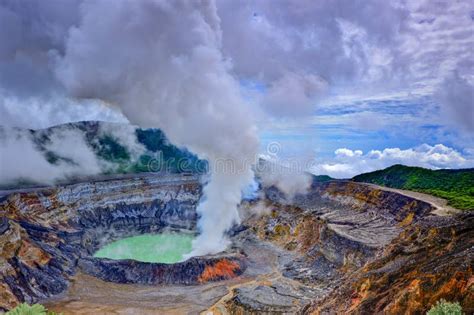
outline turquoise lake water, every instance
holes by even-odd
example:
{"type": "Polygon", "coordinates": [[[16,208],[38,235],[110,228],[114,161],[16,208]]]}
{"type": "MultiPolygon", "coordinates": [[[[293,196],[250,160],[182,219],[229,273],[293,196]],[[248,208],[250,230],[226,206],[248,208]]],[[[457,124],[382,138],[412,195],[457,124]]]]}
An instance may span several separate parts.
{"type": "Polygon", "coordinates": [[[114,259],[131,259],[144,262],[165,263],[175,263],[181,261],[184,255],[190,252],[192,248],[193,235],[180,233],[163,233],[161,234],[145,234],[126,238],[118,240],[107,245],[102,248],[95,253],[94,257],[114,259]]]}

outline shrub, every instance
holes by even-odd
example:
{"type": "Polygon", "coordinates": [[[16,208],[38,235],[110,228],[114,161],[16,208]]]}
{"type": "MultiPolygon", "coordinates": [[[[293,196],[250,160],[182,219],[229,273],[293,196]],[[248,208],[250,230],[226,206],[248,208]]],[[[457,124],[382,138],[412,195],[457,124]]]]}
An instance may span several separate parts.
{"type": "Polygon", "coordinates": [[[446,300],[442,299],[441,300],[436,302],[427,313],[427,315],[461,315],[463,314],[461,306],[458,302],[447,302],[446,300]]]}
{"type": "Polygon", "coordinates": [[[43,305],[37,304],[29,305],[25,303],[19,305],[13,309],[7,312],[6,315],[62,315],[49,311],[47,311],[45,307],[43,305]]]}

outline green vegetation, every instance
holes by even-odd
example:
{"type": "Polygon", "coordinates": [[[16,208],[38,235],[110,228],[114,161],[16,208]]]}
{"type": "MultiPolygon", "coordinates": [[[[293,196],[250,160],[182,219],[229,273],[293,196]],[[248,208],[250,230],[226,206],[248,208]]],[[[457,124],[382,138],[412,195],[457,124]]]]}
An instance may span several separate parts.
{"type": "Polygon", "coordinates": [[[56,152],[51,151],[48,147],[53,136],[66,130],[75,131],[83,135],[86,142],[92,149],[97,158],[107,162],[103,166],[103,174],[116,174],[150,172],[195,173],[205,173],[208,169],[207,161],[202,160],[184,148],[178,147],[170,143],[164,133],[159,129],[151,128],[147,129],[135,128],[136,141],[144,146],[142,152],[131,152],[129,145],[120,140],[115,133],[119,125],[112,128],[106,128],[109,123],[92,121],[84,121],[55,126],[42,130],[30,130],[33,140],[37,147],[45,156],[48,162],[52,164],[66,163],[75,164],[74,160],[60,155],[56,152]]]}
{"type": "Polygon", "coordinates": [[[433,306],[431,308],[427,313],[427,315],[461,315],[463,314],[461,306],[458,302],[451,303],[443,299],[439,301],[433,306]]]}
{"type": "Polygon", "coordinates": [[[99,158],[112,163],[115,167],[111,168],[107,173],[129,173],[152,172],[162,172],[181,173],[185,172],[202,173],[207,170],[207,166],[206,162],[198,159],[195,155],[184,149],[181,149],[169,143],[163,132],[158,129],[136,129],[135,132],[139,143],[143,144],[146,150],[137,159],[133,160],[127,147],[122,146],[113,135],[106,135],[99,138],[97,142],[92,142],[91,144],[95,152],[99,158]]]}
{"type": "Polygon", "coordinates": [[[48,311],[43,305],[37,304],[29,305],[25,303],[19,305],[13,309],[7,312],[6,315],[61,315],[54,312],[48,311]]]}
{"type": "Polygon", "coordinates": [[[185,172],[202,173],[207,172],[207,162],[203,160],[199,160],[197,156],[183,148],[179,148],[171,144],[161,130],[157,129],[136,129],[137,140],[148,150],[149,154],[145,154],[140,157],[140,163],[136,165],[135,171],[140,172],[145,164],[148,168],[152,167],[152,171],[157,171],[156,168],[170,172],[177,173],[185,172]]]}
{"type": "Polygon", "coordinates": [[[156,152],[162,149],[160,148],[170,146],[164,134],[161,130],[157,129],[136,129],[137,140],[145,146],[148,151],[156,152]]]}
{"type": "Polygon", "coordinates": [[[106,135],[106,136],[99,138],[98,141],[99,144],[96,149],[96,154],[101,158],[110,161],[121,161],[119,160],[125,161],[130,159],[130,155],[128,151],[125,147],[121,145],[110,135],[106,135]]]}
{"type": "Polygon", "coordinates": [[[393,188],[411,190],[426,193],[443,198],[448,199],[448,204],[456,208],[466,210],[474,210],[474,169],[469,169],[449,170],[445,169],[441,170],[431,170],[418,167],[410,167],[402,165],[395,165],[385,169],[356,176],[351,180],[362,182],[372,183],[393,188]]]}

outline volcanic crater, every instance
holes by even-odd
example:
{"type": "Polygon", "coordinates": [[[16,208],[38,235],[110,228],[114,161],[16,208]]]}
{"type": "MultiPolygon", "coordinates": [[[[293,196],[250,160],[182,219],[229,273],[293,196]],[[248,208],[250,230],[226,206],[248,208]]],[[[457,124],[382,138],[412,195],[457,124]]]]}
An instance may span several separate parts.
{"type": "Polygon", "coordinates": [[[472,297],[473,226],[474,216],[469,213],[440,216],[437,205],[404,194],[350,181],[313,182],[308,192],[289,200],[275,186],[263,187],[260,199],[244,201],[240,207],[243,222],[228,233],[233,245],[223,253],[194,257],[173,264],[142,262],[130,259],[120,260],[94,257],[95,253],[106,244],[131,236],[162,233],[196,233],[196,206],[201,196],[200,177],[193,175],[140,174],[105,178],[55,187],[3,192],[0,211],[0,241],[2,269],[0,273],[0,309],[7,310],[24,301],[44,303],[49,309],[70,314],[90,314],[96,312],[122,314],[198,313],[208,311],[218,314],[275,314],[350,312],[398,313],[424,311],[439,298],[447,295],[461,302],[465,310],[473,310],[472,297]],[[255,210],[263,206],[267,212],[257,214],[255,210]],[[434,269],[432,259],[438,259],[439,263],[434,269]],[[454,285],[457,290],[447,290],[454,285]]]}

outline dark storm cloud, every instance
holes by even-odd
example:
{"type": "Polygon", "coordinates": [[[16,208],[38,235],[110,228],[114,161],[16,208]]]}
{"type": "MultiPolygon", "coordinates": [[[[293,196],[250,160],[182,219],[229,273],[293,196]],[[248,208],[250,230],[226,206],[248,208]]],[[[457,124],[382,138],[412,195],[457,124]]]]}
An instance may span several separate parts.
{"type": "Polygon", "coordinates": [[[4,0],[0,6],[0,88],[3,94],[18,96],[25,96],[47,94],[59,88],[52,71],[52,59],[55,54],[64,53],[65,41],[70,27],[79,22],[79,1],[62,1],[58,0],[46,1],[14,1],[4,0]]]}
{"type": "MultiPolygon", "coordinates": [[[[349,1],[223,1],[207,3],[206,22],[215,31],[211,36],[216,37],[217,47],[232,65],[231,73],[240,79],[257,80],[266,86],[270,94],[258,99],[268,113],[279,116],[308,115],[326,93],[380,93],[402,89],[434,87],[456,69],[462,77],[473,76],[472,57],[473,38],[471,13],[474,5],[468,1],[349,1]],[[276,101],[273,96],[289,95],[276,101]]],[[[67,43],[74,36],[78,26],[86,20],[91,7],[96,6],[101,15],[97,16],[98,22],[110,20],[107,6],[113,11],[119,6],[131,8],[124,17],[125,29],[151,24],[148,29],[142,29],[134,42],[121,37],[121,26],[110,31],[111,37],[101,39],[109,48],[114,47],[119,56],[131,49],[125,45],[137,45],[136,53],[145,38],[149,39],[141,53],[145,54],[156,37],[154,28],[172,21],[168,14],[173,2],[159,1],[70,1],[4,0],[0,6],[0,87],[3,95],[25,96],[64,93],[64,83],[71,92],[72,84],[62,69],[58,70],[56,61],[64,56],[67,43]],[[142,24],[136,22],[139,6],[151,8],[142,24]],[[152,10],[160,5],[164,11],[152,10]],[[61,71],[60,83],[56,74],[61,71]]],[[[177,57],[189,48],[187,41],[196,36],[196,31],[187,26],[184,17],[182,22],[170,27],[162,39],[172,44],[162,48],[177,57]]],[[[90,92],[92,80],[84,76],[85,82],[75,83],[74,95],[89,97],[77,85],[90,92]]],[[[105,65],[116,66],[117,58],[107,58],[108,50],[102,52],[105,65]]],[[[109,73],[102,80],[115,80],[120,78],[109,73]]],[[[95,89],[104,89],[103,84],[95,89]]],[[[116,82],[108,86],[118,86],[116,82]]]]}
{"type": "Polygon", "coordinates": [[[329,81],[347,80],[363,74],[371,62],[361,43],[351,40],[349,33],[367,32],[366,43],[382,48],[392,44],[396,36],[403,26],[403,22],[408,14],[408,10],[393,5],[387,1],[236,1],[218,1],[218,9],[222,22],[224,52],[230,56],[234,62],[236,72],[243,76],[258,77],[268,80],[278,79],[285,71],[306,71],[320,76],[329,81]],[[250,49],[239,49],[243,46],[250,49]],[[348,23],[346,28],[342,23],[348,23]]]}
{"type": "MultiPolygon", "coordinates": [[[[218,11],[222,21],[223,39],[223,51],[232,61],[237,75],[261,81],[271,89],[291,72],[297,76],[310,75],[319,77],[321,82],[328,82],[314,97],[304,98],[299,96],[300,102],[295,101],[298,97],[282,98],[276,104],[270,99],[262,99],[267,110],[282,114],[282,105],[294,114],[307,115],[309,107],[314,109],[324,92],[366,95],[420,90],[424,93],[431,93],[445,77],[449,77],[453,70],[457,70],[460,75],[471,80],[474,75],[472,60],[474,41],[473,22],[469,14],[474,8],[474,3],[466,1],[262,1],[217,1],[218,11]]],[[[279,89],[293,91],[298,90],[290,86],[279,89]]],[[[286,80],[289,84],[294,86],[294,81],[286,80]]]]}

